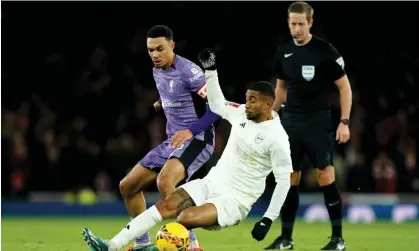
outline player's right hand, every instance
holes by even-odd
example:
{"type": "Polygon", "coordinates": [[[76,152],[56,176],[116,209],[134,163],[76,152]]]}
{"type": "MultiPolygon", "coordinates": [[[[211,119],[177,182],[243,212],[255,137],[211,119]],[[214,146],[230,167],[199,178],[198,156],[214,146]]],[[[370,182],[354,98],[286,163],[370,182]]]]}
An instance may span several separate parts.
{"type": "Polygon", "coordinates": [[[156,101],[153,105],[156,111],[157,111],[161,110],[162,106],[159,101],[156,101]]]}
{"type": "Polygon", "coordinates": [[[268,218],[264,217],[264,218],[256,223],[251,231],[252,237],[258,241],[260,241],[264,239],[269,231],[273,221],[268,218]]]}
{"type": "Polygon", "coordinates": [[[209,49],[207,48],[200,52],[198,58],[204,69],[205,70],[216,70],[216,65],[215,54],[209,49]]]}

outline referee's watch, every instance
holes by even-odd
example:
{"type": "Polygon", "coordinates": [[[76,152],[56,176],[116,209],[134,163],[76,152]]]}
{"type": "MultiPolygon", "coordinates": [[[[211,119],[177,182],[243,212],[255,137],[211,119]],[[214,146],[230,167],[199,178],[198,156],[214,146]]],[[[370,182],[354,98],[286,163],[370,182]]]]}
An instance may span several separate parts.
{"type": "Polygon", "coordinates": [[[348,119],[341,119],[340,122],[345,125],[349,125],[350,124],[350,120],[348,119]]]}

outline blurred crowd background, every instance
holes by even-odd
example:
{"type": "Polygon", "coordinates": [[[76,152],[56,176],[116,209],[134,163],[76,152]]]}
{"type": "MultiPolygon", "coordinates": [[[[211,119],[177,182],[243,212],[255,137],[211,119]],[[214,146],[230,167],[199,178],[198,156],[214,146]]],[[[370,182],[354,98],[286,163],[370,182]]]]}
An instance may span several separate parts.
{"type": "MultiPolygon", "coordinates": [[[[85,3],[36,3],[2,2],[1,79],[2,87],[1,118],[2,198],[23,198],[33,191],[72,191],[87,187],[99,192],[109,191],[117,195],[119,181],[147,152],[165,139],[165,118],[163,113],[154,111],[152,104],[159,98],[152,76],[152,65],[147,53],[145,33],[155,24],[166,24],[174,31],[177,53],[196,62],[198,51],[210,45],[218,55],[220,80],[226,97],[232,101],[243,102],[246,85],[252,81],[265,80],[276,81],[272,70],[275,51],[279,44],[290,39],[286,21],[288,2],[198,3],[189,2],[85,3]]],[[[419,193],[418,148],[419,103],[418,99],[419,63],[419,18],[416,14],[419,9],[414,3],[378,2],[371,3],[349,2],[313,2],[315,23],[313,29],[314,34],[332,43],[344,57],[354,96],[351,122],[351,141],[343,146],[338,146],[334,158],[339,186],[345,193],[419,193]]],[[[229,124],[222,120],[217,127],[215,159],[221,153],[229,136],[229,124]]],[[[315,177],[309,163],[305,161],[306,169],[301,188],[303,192],[317,192],[315,177]]],[[[335,122],[339,119],[339,99],[336,90],[331,96],[335,122]]],[[[274,181],[270,178],[268,182],[272,186],[274,181]]]]}

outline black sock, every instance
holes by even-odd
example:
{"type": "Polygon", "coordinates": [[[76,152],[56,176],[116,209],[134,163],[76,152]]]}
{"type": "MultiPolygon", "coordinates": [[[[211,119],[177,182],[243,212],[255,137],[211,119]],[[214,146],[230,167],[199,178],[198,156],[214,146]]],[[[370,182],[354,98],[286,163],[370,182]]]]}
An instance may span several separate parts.
{"type": "Polygon", "coordinates": [[[292,185],[294,186],[291,186],[283,206],[281,210],[282,230],[282,235],[288,238],[292,237],[293,228],[295,219],[299,204],[299,192],[298,185],[296,186],[292,185]]]}
{"type": "Polygon", "coordinates": [[[324,195],[325,204],[328,211],[332,227],[332,236],[338,237],[342,238],[342,201],[340,192],[335,182],[331,184],[326,186],[321,187],[322,190],[324,195]]]}

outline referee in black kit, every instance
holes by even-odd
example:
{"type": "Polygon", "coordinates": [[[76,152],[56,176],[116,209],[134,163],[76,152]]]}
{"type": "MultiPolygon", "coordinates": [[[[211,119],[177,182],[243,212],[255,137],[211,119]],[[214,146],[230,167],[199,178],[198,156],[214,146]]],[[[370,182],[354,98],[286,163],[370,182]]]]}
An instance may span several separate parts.
{"type": "MultiPolygon", "coordinates": [[[[277,75],[276,94],[276,99],[273,106],[276,111],[280,110],[280,105],[287,100],[282,120],[283,125],[289,136],[294,171],[291,176],[291,187],[281,212],[282,228],[282,234],[270,245],[264,249],[290,250],[294,248],[292,240],[293,227],[299,203],[299,196],[298,187],[301,175],[301,161],[306,153],[316,170],[317,180],[323,192],[326,207],[330,217],[332,228],[332,236],[330,242],[320,250],[345,250],[345,245],[342,235],[342,201],[340,192],[335,182],[333,162],[333,149],[336,140],[341,145],[349,140],[350,134],[348,126],[352,100],[352,93],[349,81],[344,69],[344,60],[334,47],[329,43],[311,35],[310,30],[313,23],[313,8],[305,2],[295,2],[288,7],[288,23],[293,40],[279,48],[276,59],[275,70],[277,75]],[[341,118],[336,134],[330,114],[329,92],[334,83],[340,92],[341,118]]],[[[268,232],[272,222],[267,217],[256,223],[251,235],[258,240],[262,240],[268,232]]]]}

